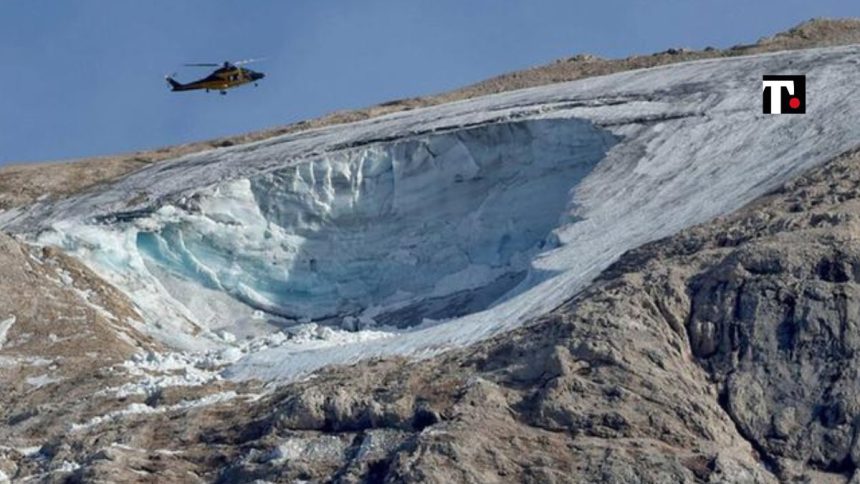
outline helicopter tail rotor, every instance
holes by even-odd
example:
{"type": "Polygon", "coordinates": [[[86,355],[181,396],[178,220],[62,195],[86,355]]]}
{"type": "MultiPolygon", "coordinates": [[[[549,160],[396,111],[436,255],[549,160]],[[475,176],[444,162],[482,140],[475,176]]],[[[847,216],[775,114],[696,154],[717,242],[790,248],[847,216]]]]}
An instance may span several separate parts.
{"type": "Polygon", "coordinates": [[[176,74],[171,74],[173,75],[169,75],[165,76],[165,79],[172,89],[174,91],[181,90],[185,86],[171,77],[175,75],[176,74]]]}

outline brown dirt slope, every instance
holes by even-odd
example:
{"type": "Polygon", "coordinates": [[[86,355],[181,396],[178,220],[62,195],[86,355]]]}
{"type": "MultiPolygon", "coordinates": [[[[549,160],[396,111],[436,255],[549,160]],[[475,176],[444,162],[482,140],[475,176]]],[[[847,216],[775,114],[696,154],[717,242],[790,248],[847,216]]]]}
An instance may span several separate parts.
{"type": "Polygon", "coordinates": [[[160,345],[134,329],[133,324],[141,321],[129,300],[74,258],[50,248],[38,250],[0,232],[0,265],[2,272],[0,279],[0,449],[31,432],[62,431],[65,423],[61,416],[74,408],[77,402],[116,379],[105,373],[99,378],[94,376],[110,366],[126,360],[139,351],[164,350],[160,345]]]}
{"type": "Polygon", "coordinates": [[[160,348],[158,344],[136,331],[131,325],[142,321],[133,305],[121,292],[109,285],[79,261],[53,248],[38,249],[0,232],[0,265],[3,269],[3,276],[0,280],[0,321],[15,319],[0,331],[0,357],[15,358],[55,357],[70,361],[80,359],[91,364],[108,364],[122,361],[137,351],[160,348]]]}
{"type": "Polygon", "coordinates": [[[364,109],[336,112],[316,119],[256,132],[142,152],[57,163],[14,165],[0,168],[0,210],[29,203],[43,196],[62,197],[114,179],[147,164],[205,150],[260,140],[279,135],[332,125],[357,121],[390,113],[524,88],[609,74],[627,70],[651,67],[699,59],[745,55],[775,51],[860,43],[860,19],[813,19],[783,33],[759,40],[756,44],[736,46],[725,50],[707,48],[703,50],[673,49],[651,55],[639,55],[621,59],[603,59],[587,55],[581,55],[559,60],[550,64],[500,76],[460,89],[437,95],[393,101],[364,109]]]}

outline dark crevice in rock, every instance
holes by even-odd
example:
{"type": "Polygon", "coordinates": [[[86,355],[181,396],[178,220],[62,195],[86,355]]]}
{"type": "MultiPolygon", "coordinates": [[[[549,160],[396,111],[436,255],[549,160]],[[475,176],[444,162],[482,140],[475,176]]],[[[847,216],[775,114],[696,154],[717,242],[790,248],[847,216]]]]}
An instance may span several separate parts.
{"type": "Polygon", "coordinates": [[[750,444],[757,456],[759,461],[770,474],[777,474],[780,467],[777,461],[770,454],[767,450],[760,445],[754,437],[748,434],[731,410],[730,398],[727,384],[723,384],[718,396],[718,404],[733,423],[738,435],[750,444]]]}
{"type": "Polygon", "coordinates": [[[416,431],[421,431],[427,427],[437,424],[442,420],[440,415],[427,406],[420,406],[416,410],[412,420],[412,428],[416,431]]]}
{"type": "Polygon", "coordinates": [[[837,462],[830,462],[820,468],[825,472],[844,475],[846,478],[850,478],[855,472],[857,468],[849,455],[842,460],[837,462]]]}
{"type": "Polygon", "coordinates": [[[838,283],[843,283],[848,282],[851,278],[847,269],[845,262],[838,259],[825,258],[820,261],[816,267],[816,273],[819,279],[829,282],[838,283]]]}
{"type": "Polygon", "coordinates": [[[390,460],[379,460],[369,464],[367,473],[364,477],[365,481],[369,483],[379,483],[384,482],[389,473],[390,465],[390,460]]]}

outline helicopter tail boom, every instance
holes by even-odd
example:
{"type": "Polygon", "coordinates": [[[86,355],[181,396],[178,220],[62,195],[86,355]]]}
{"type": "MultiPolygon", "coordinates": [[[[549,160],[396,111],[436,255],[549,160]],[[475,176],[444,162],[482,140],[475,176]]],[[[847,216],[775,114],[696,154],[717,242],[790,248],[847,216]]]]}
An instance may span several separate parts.
{"type": "Polygon", "coordinates": [[[173,79],[171,76],[166,76],[165,78],[168,83],[170,86],[172,91],[177,91],[186,90],[186,86],[173,79]]]}

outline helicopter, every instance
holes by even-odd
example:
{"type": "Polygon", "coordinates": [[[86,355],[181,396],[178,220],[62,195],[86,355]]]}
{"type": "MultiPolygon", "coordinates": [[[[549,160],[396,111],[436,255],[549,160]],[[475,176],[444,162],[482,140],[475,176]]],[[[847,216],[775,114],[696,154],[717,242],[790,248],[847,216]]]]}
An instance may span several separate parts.
{"type": "Polygon", "coordinates": [[[256,87],[258,81],[264,78],[265,74],[238,66],[258,61],[263,59],[250,59],[234,62],[225,61],[221,64],[211,63],[205,63],[185,64],[185,66],[202,67],[218,67],[209,76],[195,81],[183,84],[175,80],[171,75],[164,76],[173,91],[185,91],[205,89],[205,91],[218,90],[221,95],[225,95],[229,89],[253,82],[256,87]]]}

